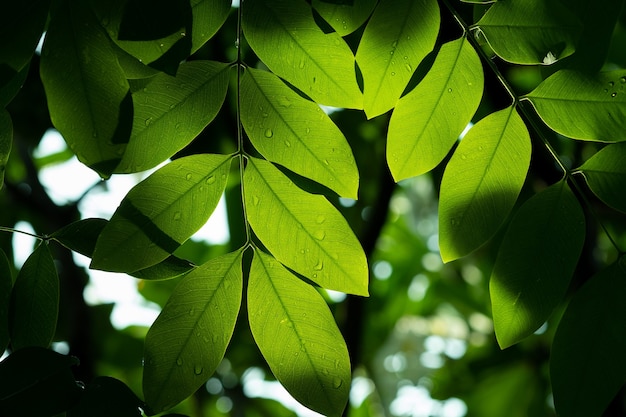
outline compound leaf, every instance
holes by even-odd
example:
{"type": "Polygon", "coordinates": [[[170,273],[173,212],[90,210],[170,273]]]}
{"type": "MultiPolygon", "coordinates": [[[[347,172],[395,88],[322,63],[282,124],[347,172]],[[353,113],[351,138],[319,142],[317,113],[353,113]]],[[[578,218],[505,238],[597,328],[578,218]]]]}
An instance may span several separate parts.
{"type": "Polygon", "coordinates": [[[241,95],[246,98],[241,102],[241,119],[246,132],[256,149],[269,160],[280,164],[301,175],[317,181],[335,191],[342,197],[357,198],[359,176],[352,152],[343,134],[326,114],[314,103],[301,97],[287,86],[277,77],[269,72],[248,68],[241,79],[241,95]]]}
{"type": "Polygon", "coordinates": [[[585,235],[585,216],[577,200],[564,180],[540,192],[524,203],[513,218],[501,245],[491,277],[490,284],[493,317],[496,336],[501,349],[514,344],[533,333],[548,319],[553,310],[562,300],[567,290],[583,246],[585,235]]]}
{"type": "Polygon", "coordinates": [[[576,139],[611,142],[626,141],[626,71],[621,70],[591,74],[570,70],[560,70],[545,80],[526,96],[530,101],[543,121],[553,130],[565,136],[576,139]]]}
{"type": "Polygon", "coordinates": [[[481,246],[498,230],[512,208],[523,185],[530,162],[531,146],[529,133],[514,106],[507,108],[491,114],[480,121],[470,130],[461,142],[447,165],[442,179],[439,212],[439,240],[442,259],[447,262],[466,255],[481,246]]]}
{"type": "Polygon", "coordinates": [[[443,160],[471,119],[479,105],[483,90],[483,77],[482,66],[476,53],[465,37],[443,45],[439,52],[431,69],[417,87],[398,101],[390,120],[387,143],[387,161],[393,177],[397,181],[422,174],[431,170],[443,160]]]}
{"type": "Polygon", "coordinates": [[[270,70],[296,87],[319,104],[337,107],[361,109],[363,99],[357,83],[354,56],[347,44],[336,32],[325,34],[315,23],[310,6],[304,0],[267,0],[247,2],[243,10],[242,24],[246,39],[254,51],[270,70]]]}
{"type": "Polygon", "coordinates": [[[381,0],[366,27],[356,54],[356,60],[363,74],[364,90],[364,109],[368,118],[372,118],[389,110],[394,106],[407,85],[417,67],[426,55],[432,51],[439,31],[440,15],[437,0],[381,0]]]}
{"type": "Polygon", "coordinates": [[[340,416],[348,399],[351,378],[349,357],[347,347],[330,311],[322,296],[310,285],[302,281],[291,273],[272,257],[259,251],[255,251],[251,267],[247,296],[250,327],[255,340],[275,376],[298,401],[311,409],[328,416],[340,416]]]}
{"type": "Polygon", "coordinates": [[[579,169],[583,172],[588,185],[595,195],[599,197],[604,203],[622,212],[626,212],[626,197],[623,191],[626,187],[626,168],[623,163],[626,159],[626,143],[609,144],[586,161],[579,169]]]}
{"type": "Polygon", "coordinates": [[[337,33],[341,36],[345,36],[353,32],[361,26],[368,18],[376,6],[378,0],[355,0],[350,2],[334,4],[320,0],[312,0],[312,6],[337,33]]]}
{"type": "Polygon", "coordinates": [[[173,291],[167,303],[147,334],[145,341],[143,387],[147,403],[157,412],[169,409],[196,391],[211,375],[221,362],[233,332],[241,303],[243,280],[241,263],[242,259],[242,251],[237,251],[214,259],[200,266],[182,278],[173,291]]]}
{"type": "Polygon", "coordinates": [[[229,171],[231,155],[197,154],[175,160],[155,172],[129,191],[98,238],[91,263],[92,268],[110,271],[131,273],[154,265],[164,260],[206,222],[215,208],[225,188],[229,171]]]}
{"type": "Polygon", "coordinates": [[[254,232],[271,253],[283,264],[325,288],[360,295],[367,295],[368,277],[367,259],[360,244],[344,218],[323,196],[310,194],[297,187],[292,181],[269,162],[254,158],[250,158],[244,174],[245,204],[248,220],[254,232]]]}

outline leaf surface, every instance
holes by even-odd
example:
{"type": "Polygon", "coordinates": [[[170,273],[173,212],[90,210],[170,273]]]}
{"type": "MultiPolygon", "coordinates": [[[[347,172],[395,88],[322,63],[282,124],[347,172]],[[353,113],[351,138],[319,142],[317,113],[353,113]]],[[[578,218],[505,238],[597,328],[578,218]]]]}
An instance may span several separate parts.
{"type": "Polygon", "coordinates": [[[18,274],[13,289],[11,303],[11,343],[14,350],[29,346],[48,347],[55,335],[59,305],[59,281],[53,260],[47,244],[41,243],[27,259],[18,274]]]}
{"type": "Polygon", "coordinates": [[[242,26],[249,45],[270,70],[296,87],[319,104],[336,107],[360,109],[363,105],[362,98],[357,82],[354,64],[355,58],[345,41],[335,32],[324,34],[314,20],[310,6],[302,0],[268,0],[264,1],[252,1],[245,4],[243,9],[242,26]]]}
{"type": "Polygon", "coordinates": [[[93,169],[104,177],[108,177],[121,158],[128,140],[131,117],[131,108],[129,86],[108,38],[91,12],[87,2],[74,1],[71,6],[65,3],[53,14],[43,47],[40,68],[41,76],[45,89],[51,118],[54,125],[81,162],[93,169]]]}
{"type": "Polygon", "coordinates": [[[158,170],[129,191],[98,238],[90,267],[110,271],[131,273],[154,265],[164,260],[206,222],[217,205],[226,185],[231,159],[230,155],[198,154],[175,160],[158,170]]]}
{"type": "Polygon", "coordinates": [[[0,66],[3,72],[2,84],[5,80],[4,76],[10,72],[17,73],[27,66],[37,46],[47,20],[51,0],[23,0],[21,1],[5,1],[0,7],[0,45],[0,66]]]}
{"type": "Polygon", "coordinates": [[[623,165],[626,158],[626,143],[619,143],[609,145],[602,149],[589,159],[579,168],[583,173],[590,189],[606,204],[622,212],[626,212],[626,196],[624,192],[626,188],[626,166],[623,165]]]}
{"type": "Polygon", "coordinates": [[[222,106],[228,89],[229,69],[228,64],[210,61],[192,61],[181,64],[176,77],[165,74],[156,75],[146,87],[133,93],[134,118],[130,138],[126,152],[114,172],[125,173],[142,171],[153,167],[166,160],[191,142],[214,118],[222,106]]]}
{"type": "Polygon", "coordinates": [[[352,152],[343,134],[327,115],[314,103],[301,97],[287,86],[277,77],[269,72],[247,68],[241,80],[241,95],[246,98],[241,102],[241,119],[246,132],[256,149],[269,160],[280,164],[301,175],[314,180],[337,192],[342,197],[357,198],[359,176],[352,152]]]}
{"type": "Polygon", "coordinates": [[[574,53],[576,44],[582,30],[582,25],[579,19],[561,2],[553,0],[528,0],[526,1],[500,1],[493,4],[481,19],[475,25],[483,33],[492,49],[498,56],[507,61],[518,64],[547,64],[566,57],[574,53]],[[552,59],[546,60],[550,55],[552,59]]]}
{"type": "Polygon", "coordinates": [[[498,342],[502,349],[514,344],[536,331],[549,317],[553,310],[563,299],[578,261],[585,238],[585,219],[584,214],[576,198],[564,180],[540,192],[524,203],[514,216],[500,247],[490,280],[490,290],[495,331],[498,342]]]}
{"type": "Polygon", "coordinates": [[[243,280],[241,263],[242,259],[242,251],[237,251],[214,259],[202,265],[181,279],[163,309],[146,336],[144,358],[143,390],[147,402],[155,411],[160,412],[171,408],[195,392],[213,373],[221,361],[233,332],[241,303],[243,280]]]}
{"type": "Polygon", "coordinates": [[[565,136],[576,139],[612,142],[622,141],[626,140],[626,71],[622,70],[598,73],[591,75],[571,70],[560,70],[545,80],[526,96],[530,101],[543,121],[553,130],[565,136]]]}
{"type": "Polygon", "coordinates": [[[210,39],[215,35],[225,22],[231,9],[232,0],[191,0],[192,12],[193,19],[192,22],[192,44],[191,53],[195,52],[210,39]]]}
{"type": "Polygon", "coordinates": [[[143,415],[140,408],[145,405],[127,385],[121,381],[112,377],[100,376],[93,379],[87,386],[80,398],[80,402],[74,407],[67,411],[67,417],[109,417],[113,416],[120,417],[140,417],[143,415]],[[111,398],[116,399],[111,402],[111,398]]]}
{"type": "Polygon", "coordinates": [[[255,251],[251,267],[247,298],[250,327],[255,340],[275,376],[296,399],[308,408],[328,416],[340,416],[348,399],[351,378],[349,357],[347,347],[330,311],[322,296],[310,285],[302,281],[291,273],[272,257],[259,251],[255,251]]]}
{"type": "Polygon", "coordinates": [[[4,178],[5,168],[8,161],[12,146],[13,136],[13,129],[11,117],[6,110],[2,109],[0,112],[0,190],[2,189],[4,182],[4,178]]]}
{"type": "Polygon", "coordinates": [[[480,121],[470,130],[458,146],[446,168],[442,179],[439,210],[439,240],[442,259],[447,262],[466,255],[484,244],[498,230],[512,208],[523,185],[530,162],[531,148],[530,137],[524,124],[514,107],[509,107],[491,114],[480,121]]]}
{"type": "Polygon", "coordinates": [[[273,255],[283,264],[325,288],[358,295],[367,295],[368,275],[367,259],[360,244],[344,218],[323,196],[310,194],[297,187],[294,183],[269,162],[254,158],[250,158],[244,174],[245,206],[249,223],[257,236],[273,255]]]}
{"type": "Polygon", "coordinates": [[[341,36],[345,36],[353,32],[361,26],[368,18],[376,6],[378,0],[355,0],[346,4],[334,4],[320,0],[312,0],[312,6],[337,33],[341,36]]]}
{"type": "Polygon", "coordinates": [[[481,99],[484,85],[482,67],[477,54],[465,38],[443,44],[431,69],[417,87],[398,101],[390,120],[387,142],[387,162],[393,176],[396,181],[419,175],[429,171],[439,164],[448,153],[475,113],[481,99]]]}
{"type": "Polygon", "coordinates": [[[9,342],[9,311],[11,295],[13,284],[13,280],[11,272],[11,267],[8,259],[4,251],[0,248],[0,351],[5,351],[9,342]]]}
{"type": "Polygon", "coordinates": [[[574,417],[600,416],[623,385],[626,372],[626,360],[623,353],[626,349],[626,340],[623,336],[626,332],[626,305],[623,301],[626,296],[626,274],[623,257],[619,264],[615,263],[594,276],[581,288],[575,294],[562,317],[555,335],[551,353],[550,370],[555,406],[558,414],[574,417]]]}
{"type": "Polygon", "coordinates": [[[380,115],[394,107],[408,83],[417,67],[426,55],[432,51],[439,31],[440,19],[438,3],[434,0],[382,0],[378,5],[367,25],[356,54],[356,60],[363,74],[364,90],[364,109],[368,119],[380,115]]]}

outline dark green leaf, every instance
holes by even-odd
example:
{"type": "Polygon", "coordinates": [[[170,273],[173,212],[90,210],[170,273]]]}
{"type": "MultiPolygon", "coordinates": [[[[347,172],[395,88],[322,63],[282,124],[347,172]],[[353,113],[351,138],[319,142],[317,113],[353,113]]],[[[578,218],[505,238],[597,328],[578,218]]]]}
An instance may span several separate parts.
{"type": "Polygon", "coordinates": [[[185,241],[205,224],[217,205],[226,185],[231,159],[230,155],[197,154],[175,160],[161,168],[137,185],[127,194],[98,238],[91,265],[92,268],[121,272],[134,272],[154,265],[164,260],[185,241]]]}
{"type": "Polygon", "coordinates": [[[14,417],[51,417],[66,410],[78,401],[81,390],[74,378],[70,368],[78,364],[78,360],[73,357],[62,355],[50,350],[37,347],[27,347],[14,352],[0,363],[0,415],[14,417]]]}
{"type": "Polygon", "coordinates": [[[352,294],[368,295],[368,269],[366,257],[360,244],[344,218],[323,196],[310,194],[300,189],[275,167],[270,162],[250,157],[244,176],[245,205],[249,223],[257,236],[280,262],[323,287],[352,294]]]}
{"type": "Polygon", "coordinates": [[[8,112],[4,109],[0,109],[0,189],[2,189],[4,182],[4,178],[5,168],[11,151],[13,138],[13,128],[11,118],[8,112]]]}
{"type": "Polygon", "coordinates": [[[11,267],[4,251],[0,248],[0,351],[4,352],[9,342],[9,310],[12,287],[13,287],[13,280],[11,272],[11,267]]]}
{"type": "Polygon", "coordinates": [[[243,282],[241,260],[243,251],[237,251],[212,260],[199,267],[181,279],[161,313],[147,334],[145,343],[143,389],[148,404],[158,412],[169,409],[196,391],[213,373],[221,361],[232,335],[240,306],[243,282]]]}
{"type": "Polygon", "coordinates": [[[142,401],[133,393],[131,389],[120,380],[110,377],[96,377],[92,382],[88,384],[78,404],[67,412],[67,417],[141,417],[142,414],[139,408],[142,406],[142,401]]]}
{"type": "Polygon", "coordinates": [[[169,257],[155,265],[151,266],[147,268],[131,272],[130,275],[136,278],[147,280],[161,280],[177,278],[191,271],[195,267],[192,263],[186,260],[173,256],[169,256],[169,257]]]}
{"type": "Polygon", "coordinates": [[[582,25],[578,18],[564,4],[556,0],[528,0],[524,1],[504,1],[496,2],[476,24],[477,29],[483,33],[489,44],[498,56],[507,61],[519,64],[551,64],[574,53],[576,44],[582,30],[582,25]]]}
{"type": "Polygon", "coordinates": [[[108,38],[93,15],[86,2],[82,0],[67,1],[53,14],[42,52],[41,65],[41,76],[45,89],[52,121],[80,161],[96,171],[103,177],[108,177],[121,158],[128,140],[131,120],[130,94],[128,83],[108,38]]]}
{"type": "Polygon", "coordinates": [[[350,148],[343,134],[326,114],[314,103],[301,97],[288,87],[276,76],[268,72],[248,68],[241,79],[241,93],[245,98],[241,103],[241,117],[242,123],[252,143],[259,152],[269,160],[280,164],[301,175],[317,181],[335,191],[342,197],[357,198],[359,174],[350,148]]]}
{"type": "Polygon", "coordinates": [[[523,204],[513,218],[501,245],[491,277],[490,289],[495,332],[501,349],[511,346],[534,332],[548,319],[553,310],[562,300],[566,292],[583,246],[585,235],[585,219],[584,214],[575,196],[564,180],[539,193],[523,204]]]}
{"type": "Polygon", "coordinates": [[[254,51],[271,71],[295,86],[319,104],[330,106],[361,109],[364,102],[357,83],[354,65],[355,59],[349,47],[335,31],[325,35],[315,22],[310,6],[303,0],[267,0],[265,1],[252,1],[245,4],[242,24],[246,39],[254,51]]]}
{"type": "Polygon", "coordinates": [[[296,399],[304,405],[327,416],[340,416],[348,399],[351,378],[349,357],[347,347],[330,311],[323,298],[313,287],[297,278],[272,257],[256,250],[252,263],[248,288],[248,306],[250,327],[255,340],[275,376],[296,399]]]}
{"type": "Polygon", "coordinates": [[[626,340],[623,336],[626,332],[626,273],[623,258],[620,262],[612,265],[595,275],[578,291],[571,301],[560,323],[555,335],[551,354],[550,369],[556,412],[563,416],[574,417],[600,416],[612,399],[623,386],[626,379],[626,360],[623,353],[626,349],[626,340]]]}
{"type": "Polygon", "coordinates": [[[11,343],[13,350],[28,346],[48,347],[55,335],[59,305],[59,281],[54,263],[47,244],[42,242],[28,258],[19,272],[14,285],[11,302],[10,326],[11,334],[11,343]]]}
{"type": "Polygon", "coordinates": [[[623,190],[626,190],[626,166],[623,165],[626,158],[626,143],[608,145],[589,159],[579,168],[583,173],[590,189],[606,204],[622,212],[626,212],[626,195],[623,190]]]}
{"type": "Polygon", "coordinates": [[[92,256],[98,237],[108,222],[104,219],[96,218],[89,218],[80,220],[72,223],[54,232],[50,237],[60,243],[67,248],[88,257],[92,256]]]}
{"type": "Polygon", "coordinates": [[[19,1],[4,1],[0,7],[0,50],[0,79],[11,70],[16,73],[22,70],[29,62],[41,37],[48,15],[48,10],[50,6],[50,0],[23,0],[19,1]]]}
{"type": "Polygon", "coordinates": [[[442,161],[472,118],[480,102],[483,91],[483,78],[482,67],[477,54],[465,38],[461,38],[443,45],[431,69],[417,87],[399,100],[390,120],[387,143],[387,161],[393,176],[396,181],[419,175],[431,170],[442,161]]]}
{"type": "Polygon", "coordinates": [[[491,114],[480,121],[469,131],[459,145],[447,166],[442,179],[439,212],[439,242],[442,259],[447,262],[466,255],[481,246],[496,233],[512,209],[526,177],[530,162],[531,146],[529,133],[514,106],[491,114]]]}
{"type": "Polygon", "coordinates": [[[192,23],[192,45],[191,52],[195,52],[215,34],[224,23],[231,9],[232,0],[191,0],[193,18],[192,23]]]}
{"type": "Polygon", "coordinates": [[[0,106],[5,106],[10,103],[20,90],[27,78],[30,69],[30,65],[27,65],[16,73],[9,69],[4,69],[0,68],[0,106]]]}
{"type": "Polygon", "coordinates": [[[626,71],[621,70],[592,74],[588,74],[571,70],[562,70],[557,72],[543,82],[534,90],[525,97],[530,100],[540,117],[549,127],[562,135],[576,139],[612,142],[622,141],[626,140],[626,71]]]}
{"type": "Polygon", "coordinates": [[[214,118],[222,106],[228,88],[229,70],[228,64],[210,61],[192,61],[181,65],[175,78],[166,74],[155,75],[146,87],[133,93],[134,119],[128,147],[119,165],[115,168],[115,172],[121,173],[138,172],[154,167],[173,155],[191,142],[214,118]]]}
{"type": "Polygon", "coordinates": [[[323,17],[340,36],[345,36],[353,32],[361,26],[368,18],[376,6],[378,0],[335,0],[331,1],[325,0],[312,0],[312,7],[323,17]]]}
{"type": "Polygon", "coordinates": [[[438,3],[434,0],[381,0],[367,25],[356,54],[356,60],[363,74],[364,90],[364,108],[368,118],[373,118],[393,108],[407,85],[417,67],[426,55],[432,51],[439,31],[440,17],[438,3]]]}

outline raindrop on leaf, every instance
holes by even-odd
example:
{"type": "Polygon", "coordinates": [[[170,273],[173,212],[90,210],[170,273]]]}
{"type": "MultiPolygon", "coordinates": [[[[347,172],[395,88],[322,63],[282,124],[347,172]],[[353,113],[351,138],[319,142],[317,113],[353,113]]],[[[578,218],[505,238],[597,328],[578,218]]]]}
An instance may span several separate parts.
{"type": "Polygon", "coordinates": [[[210,176],[206,179],[206,184],[211,184],[215,183],[216,179],[215,180],[215,176],[212,175],[210,176]]]}
{"type": "Polygon", "coordinates": [[[181,220],[182,216],[182,213],[177,211],[177,212],[174,213],[173,219],[176,221],[177,221],[181,220]]]}
{"type": "Polygon", "coordinates": [[[333,380],[333,386],[335,389],[339,389],[342,386],[343,382],[339,377],[335,377],[333,380]]]}
{"type": "Polygon", "coordinates": [[[271,138],[273,135],[273,131],[269,128],[265,130],[264,135],[267,138],[271,138]]]}
{"type": "Polygon", "coordinates": [[[194,368],[194,374],[197,375],[201,375],[203,372],[203,367],[199,365],[195,365],[194,368]]]}
{"type": "Polygon", "coordinates": [[[183,359],[180,357],[178,357],[176,361],[176,363],[178,366],[182,366],[183,364],[183,359]]]}

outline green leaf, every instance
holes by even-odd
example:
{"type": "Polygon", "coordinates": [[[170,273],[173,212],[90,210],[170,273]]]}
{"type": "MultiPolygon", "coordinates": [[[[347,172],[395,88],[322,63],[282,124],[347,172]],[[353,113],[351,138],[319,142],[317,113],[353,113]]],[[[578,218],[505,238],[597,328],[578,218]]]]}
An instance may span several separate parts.
{"type": "Polygon", "coordinates": [[[363,74],[364,90],[364,109],[368,118],[373,118],[393,108],[403,92],[417,67],[426,55],[432,51],[439,31],[440,17],[438,3],[434,0],[381,0],[367,25],[356,54],[356,60],[363,74]]]}
{"type": "Polygon", "coordinates": [[[96,242],[98,237],[108,222],[107,220],[98,218],[87,218],[71,223],[56,231],[50,235],[52,239],[60,243],[67,248],[88,257],[92,257],[96,242]]]}
{"type": "Polygon", "coordinates": [[[147,403],[158,412],[169,409],[196,391],[213,373],[221,361],[233,332],[240,306],[243,283],[242,268],[242,250],[214,259],[199,267],[181,279],[159,316],[148,332],[145,342],[143,388],[147,403]]]}
{"type": "Polygon", "coordinates": [[[192,44],[191,53],[195,52],[217,33],[226,20],[231,9],[232,0],[191,0],[192,13],[193,17],[192,24],[192,44]]]}
{"type": "Polygon", "coordinates": [[[484,244],[501,226],[515,202],[526,177],[530,162],[531,148],[529,133],[515,108],[512,106],[491,114],[480,121],[469,131],[459,145],[447,166],[442,179],[439,210],[439,240],[442,259],[447,262],[466,255],[484,244]]]}
{"type": "Polygon", "coordinates": [[[526,96],[530,101],[543,121],[553,130],[565,136],[576,139],[613,142],[626,140],[626,71],[622,70],[590,74],[569,70],[561,70],[552,75],[526,96]]]}
{"type": "Polygon", "coordinates": [[[131,114],[129,86],[108,38],[87,6],[87,2],[80,0],[67,2],[53,14],[42,52],[40,71],[46,93],[51,119],[79,160],[105,177],[109,176],[123,154],[128,138],[131,114]]]}
{"type": "Polygon", "coordinates": [[[439,164],[448,153],[472,118],[481,100],[483,89],[483,77],[482,66],[477,55],[465,37],[442,45],[432,68],[416,88],[398,101],[390,120],[387,143],[387,161],[393,177],[397,181],[422,174],[429,171],[439,164]]]}
{"type": "Polygon", "coordinates": [[[4,352],[8,345],[10,337],[9,336],[9,311],[12,287],[13,287],[13,281],[9,261],[6,255],[2,249],[0,249],[0,351],[4,352]]]}
{"type": "Polygon", "coordinates": [[[623,191],[626,189],[626,168],[623,163],[626,159],[626,143],[610,144],[598,152],[584,163],[579,169],[583,173],[589,187],[593,192],[597,196],[606,204],[622,212],[626,212],[626,196],[623,191]]]}
{"type": "Polygon", "coordinates": [[[4,75],[10,71],[17,73],[27,66],[37,46],[45,26],[50,5],[50,0],[22,0],[20,1],[4,1],[0,7],[0,45],[0,74],[4,75]]]}
{"type": "Polygon", "coordinates": [[[168,257],[164,260],[150,267],[131,272],[130,275],[136,278],[147,280],[163,280],[177,278],[193,270],[195,266],[190,262],[172,255],[168,257]]]}
{"type": "Polygon", "coordinates": [[[509,347],[531,334],[541,326],[564,297],[577,264],[585,238],[585,216],[577,200],[564,180],[540,192],[524,203],[514,216],[500,247],[490,281],[490,288],[494,326],[497,339],[501,348],[509,347]]]}
{"type": "Polygon", "coordinates": [[[297,187],[288,178],[269,162],[250,157],[244,175],[245,207],[249,223],[260,240],[276,258],[285,265],[325,288],[358,295],[368,295],[368,269],[366,257],[360,244],[344,218],[323,196],[310,194],[297,187]]]}
{"type": "Polygon", "coordinates": [[[617,393],[623,387],[626,373],[626,359],[623,354],[626,349],[626,340],[623,336],[626,332],[626,273],[623,258],[619,264],[614,264],[594,276],[575,294],[562,318],[555,335],[551,353],[550,370],[555,405],[558,415],[574,417],[600,416],[617,393]]]}
{"type": "Polygon", "coordinates": [[[66,410],[76,404],[81,394],[81,390],[74,377],[71,370],[72,366],[78,365],[78,359],[39,347],[27,347],[15,351],[0,363],[0,415],[15,417],[53,416],[66,410]]]}
{"type": "Polygon", "coordinates": [[[268,0],[248,2],[244,5],[242,23],[246,39],[253,50],[271,71],[295,86],[319,104],[337,107],[361,109],[363,104],[362,95],[357,84],[354,56],[345,41],[335,32],[326,34],[315,24],[310,6],[303,0],[268,0]]]}
{"type": "Polygon", "coordinates": [[[301,175],[314,180],[337,192],[342,197],[357,198],[359,174],[350,148],[343,134],[318,105],[301,97],[287,86],[277,77],[269,72],[247,68],[241,79],[241,94],[244,98],[241,102],[241,119],[246,132],[256,149],[269,160],[280,164],[301,175]]]}
{"type": "Polygon", "coordinates": [[[191,142],[214,118],[222,106],[228,88],[229,70],[228,64],[210,61],[193,61],[181,64],[176,77],[160,74],[154,77],[146,87],[133,93],[134,117],[130,139],[126,152],[114,172],[121,173],[138,172],[154,167],[173,155],[191,142]]]}
{"type": "Polygon", "coordinates": [[[525,1],[500,1],[491,6],[485,15],[474,26],[483,33],[492,49],[498,56],[507,61],[518,64],[550,64],[574,53],[576,44],[582,30],[582,25],[578,18],[563,4],[556,0],[529,0],[525,1]]]}
{"type": "Polygon", "coordinates": [[[330,311],[323,298],[313,287],[297,278],[272,257],[259,251],[255,251],[250,271],[248,290],[248,310],[251,331],[258,346],[276,378],[280,381],[293,397],[308,408],[328,416],[340,416],[348,399],[351,378],[349,357],[347,347],[330,311]]]}
{"type": "Polygon", "coordinates": [[[4,174],[6,165],[8,161],[12,146],[13,136],[13,129],[11,117],[7,111],[1,108],[0,113],[0,189],[2,189],[4,182],[4,174]]]}
{"type": "Polygon", "coordinates": [[[335,2],[338,4],[331,4],[331,2],[325,2],[322,0],[312,0],[312,6],[337,33],[341,36],[345,36],[353,32],[361,26],[368,18],[376,6],[378,0],[355,0],[351,2],[343,2],[348,4],[343,4],[340,2],[335,2]]]}
{"type": "Polygon", "coordinates": [[[5,74],[2,73],[2,68],[0,68],[0,106],[4,107],[8,105],[18,93],[21,89],[28,76],[30,65],[27,65],[14,75],[12,70],[7,70],[5,74]]]}
{"type": "Polygon", "coordinates": [[[140,407],[144,404],[132,391],[128,386],[121,381],[111,377],[103,376],[99,376],[89,383],[80,398],[80,402],[74,407],[67,411],[67,417],[142,417],[140,407]]]}
{"type": "Polygon", "coordinates": [[[198,154],[175,160],[158,170],[136,186],[127,194],[98,238],[90,267],[114,272],[132,272],[152,266],[165,259],[206,222],[217,205],[226,185],[231,159],[230,155],[198,154]]]}
{"type": "Polygon", "coordinates": [[[12,346],[14,350],[29,346],[48,347],[55,335],[59,305],[59,281],[53,260],[47,244],[41,243],[28,258],[19,272],[14,285],[11,302],[11,321],[10,325],[12,346]]]}

